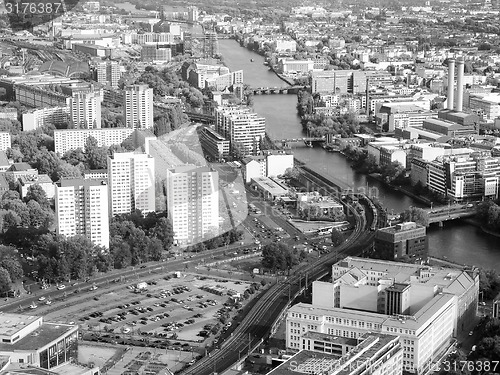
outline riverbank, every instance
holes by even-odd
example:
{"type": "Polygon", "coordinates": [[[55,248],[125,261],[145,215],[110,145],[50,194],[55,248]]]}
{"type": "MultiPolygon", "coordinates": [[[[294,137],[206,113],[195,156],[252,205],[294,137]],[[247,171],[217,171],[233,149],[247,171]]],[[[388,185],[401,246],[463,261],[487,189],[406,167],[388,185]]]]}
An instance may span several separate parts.
{"type": "Polygon", "coordinates": [[[500,233],[497,233],[492,231],[487,228],[480,222],[477,219],[473,218],[464,218],[466,219],[461,219],[468,224],[476,227],[479,228],[485,233],[489,235],[493,236],[497,238],[500,238],[500,233]]]}
{"type": "Polygon", "coordinates": [[[413,192],[406,187],[393,185],[385,181],[380,174],[372,173],[373,174],[368,174],[369,177],[378,181],[388,187],[404,194],[419,202],[428,206],[431,207],[431,206],[433,202],[427,198],[424,197],[419,195],[414,194],[413,192]]]}

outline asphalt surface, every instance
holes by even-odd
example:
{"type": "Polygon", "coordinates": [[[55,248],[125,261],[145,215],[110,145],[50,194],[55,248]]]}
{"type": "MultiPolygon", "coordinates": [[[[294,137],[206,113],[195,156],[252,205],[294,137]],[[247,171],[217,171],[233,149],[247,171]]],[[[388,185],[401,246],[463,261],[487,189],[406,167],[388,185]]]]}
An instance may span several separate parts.
{"type": "Polygon", "coordinates": [[[296,295],[299,291],[300,286],[304,286],[307,280],[311,282],[329,273],[331,265],[343,256],[360,254],[372,242],[374,234],[369,230],[371,223],[357,213],[353,213],[356,217],[356,227],[349,238],[333,252],[313,261],[299,269],[294,270],[294,273],[285,280],[278,283],[269,289],[254,306],[242,321],[229,338],[224,341],[220,349],[215,349],[199,361],[181,373],[181,375],[208,375],[221,372],[229,368],[250,352],[251,349],[268,338],[271,328],[289,303],[289,295],[296,295]]]}

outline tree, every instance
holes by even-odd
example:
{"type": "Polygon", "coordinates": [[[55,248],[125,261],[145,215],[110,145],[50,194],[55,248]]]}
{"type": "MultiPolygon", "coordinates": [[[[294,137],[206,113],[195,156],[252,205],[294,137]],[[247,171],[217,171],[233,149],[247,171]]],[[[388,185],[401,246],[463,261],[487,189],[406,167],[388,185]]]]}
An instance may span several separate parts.
{"type": "Polygon", "coordinates": [[[412,207],[409,209],[404,211],[402,215],[402,220],[405,222],[410,221],[415,222],[419,224],[424,226],[428,226],[429,224],[429,219],[427,211],[421,208],[416,207],[412,207]]]}
{"type": "Polygon", "coordinates": [[[167,217],[163,217],[158,220],[155,226],[149,234],[161,241],[164,250],[168,251],[173,243],[173,229],[170,221],[167,217]]]}
{"type": "Polygon", "coordinates": [[[30,200],[26,205],[28,210],[30,220],[28,225],[36,228],[48,228],[52,222],[54,218],[53,214],[49,207],[43,208],[38,202],[34,200],[30,200]]]}
{"type": "Polygon", "coordinates": [[[58,181],[62,179],[81,178],[82,176],[82,172],[79,168],[68,163],[64,161],[60,163],[55,171],[55,176],[54,174],[53,179],[54,181],[58,181]]]}
{"type": "Polygon", "coordinates": [[[334,228],[333,227],[331,235],[331,239],[333,246],[337,247],[341,245],[344,241],[344,237],[342,233],[336,229],[334,228]]]}
{"type": "Polygon", "coordinates": [[[104,169],[107,167],[107,163],[108,151],[107,147],[99,147],[96,139],[92,137],[89,137],[86,142],[85,147],[85,152],[87,164],[90,169],[104,169]]]}
{"type": "Polygon", "coordinates": [[[280,243],[271,243],[264,246],[262,250],[262,263],[263,267],[270,270],[283,271],[290,269],[297,264],[304,258],[305,254],[295,249],[291,249],[284,244],[280,243]]]}
{"type": "Polygon", "coordinates": [[[76,149],[70,150],[65,153],[62,158],[65,161],[69,163],[74,166],[79,166],[77,165],[83,164],[87,161],[86,156],[80,147],[76,149]]]}
{"type": "Polygon", "coordinates": [[[44,189],[38,184],[33,184],[28,187],[26,197],[25,195],[24,201],[27,202],[31,201],[31,200],[36,202],[44,209],[48,209],[50,208],[50,204],[48,200],[47,195],[44,189]]]}
{"type": "Polygon", "coordinates": [[[11,281],[14,282],[22,279],[24,274],[22,267],[16,254],[14,248],[5,246],[0,246],[0,267],[8,271],[11,281]]]}
{"type": "Polygon", "coordinates": [[[11,285],[12,281],[10,277],[9,272],[4,268],[0,266],[0,293],[5,293],[11,290],[11,285]]]}

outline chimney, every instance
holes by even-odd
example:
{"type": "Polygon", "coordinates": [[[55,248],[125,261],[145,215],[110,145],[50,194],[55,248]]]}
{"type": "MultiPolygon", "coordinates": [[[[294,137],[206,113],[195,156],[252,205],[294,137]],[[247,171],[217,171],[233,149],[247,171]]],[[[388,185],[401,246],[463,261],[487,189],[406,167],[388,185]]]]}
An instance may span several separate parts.
{"type": "Polygon", "coordinates": [[[463,103],[464,75],[464,59],[462,56],[458,58],[456,62],[457,66],[457,88],[456,102],[455,109],[456,111],[461,112],[462,110],[463,103]]]}
{"type": "Polygon", "coordinates": [[[455,60],[453,59],[449,59],[448,62],[448,81],[447,96],[448,94],[447,103],[447,109],[449,110],[453,110],[454,106],[454,84],[455,76],[455,60]]]}

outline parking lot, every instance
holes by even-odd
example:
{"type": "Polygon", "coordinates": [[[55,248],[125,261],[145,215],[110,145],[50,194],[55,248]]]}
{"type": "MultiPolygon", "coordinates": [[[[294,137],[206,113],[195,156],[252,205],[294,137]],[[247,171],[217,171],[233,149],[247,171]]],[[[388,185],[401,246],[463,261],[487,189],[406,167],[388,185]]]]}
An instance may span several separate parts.
{"type": "Polygon", "coordinates": [[[80,324],[85,339],[120,344],[168,348],[182,347],[188,350],[198,350],[198,346],[203,346],[206,339],[230,327],[232,319],[245,302],[239,298],[252,285],[247,282],[225,279],[215,279],[192,274],[183,274],[178,277],[172,274],[146,281],[130,282],[112,290],[97,289],[87,296],[84,311],[80,305],[59,304],[57,310],[43,304],[36,313],[41,313],[47,308],[46,320],[80,324]]]}

